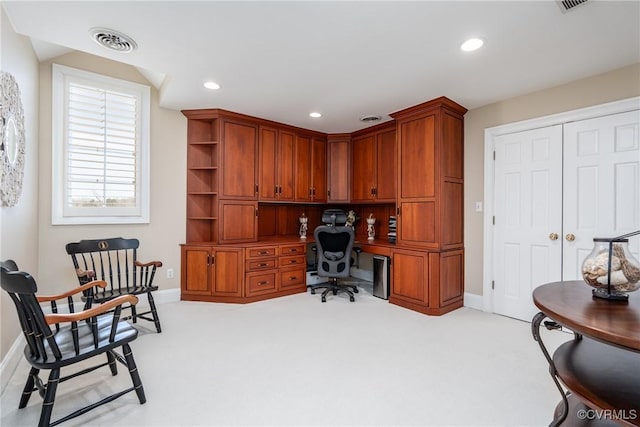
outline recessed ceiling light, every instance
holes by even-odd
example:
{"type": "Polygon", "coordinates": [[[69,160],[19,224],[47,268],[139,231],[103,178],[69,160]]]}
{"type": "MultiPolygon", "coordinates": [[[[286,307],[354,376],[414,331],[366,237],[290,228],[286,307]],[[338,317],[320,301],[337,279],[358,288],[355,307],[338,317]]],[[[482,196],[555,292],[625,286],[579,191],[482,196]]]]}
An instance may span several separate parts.
{"type": "Polygon", "coordinates": [[[480,38],[470,38],[461,44],[460,49],[466,52],[474,51],[478,49],[483,46],[484,42],[484,40],[480,38]]]}
{"type": "Polygon", "coordinates": [[[309,116],[313,118],[318,118],[322,117],[322,114],[318,112],[313,112],[309,113],[309,116]]]}
{"type": "Polygon", "coordinates": [[[208,89],[215,90],[216,90],[220,89],[220,85],[212,81],[208,81],[204,83],[204,87],[208,89]]]}

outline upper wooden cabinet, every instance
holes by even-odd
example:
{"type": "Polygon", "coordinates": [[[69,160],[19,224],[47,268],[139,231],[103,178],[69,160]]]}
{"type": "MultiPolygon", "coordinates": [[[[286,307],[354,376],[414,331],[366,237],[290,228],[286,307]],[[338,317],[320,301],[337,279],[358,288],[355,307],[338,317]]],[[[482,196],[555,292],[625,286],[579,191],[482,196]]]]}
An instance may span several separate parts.
{"type": "Polygon", "coordinates": [[[350,134],[336,134],[328,136],[327,182],[327,201],[330,203],[348,203],[350,200],[350,169],[349,165],[351,148],[351,139],[350,134]]]}
{"type": "Polygon", "coordinates": [[[223,142],[222,147],[222,182],[221,199],[234,199],[257,200],[258,194],[257,166],[258,146],[258,129],[256,125],[224,120],[222,138],[223,142]]]}
{"type": "Polygon", "coordinates": [[[295,168],[294,191],[294,200],[300,202],[326,202],[327,198],[326,194],[327,190],[326,176],[327,164],[327,143],[325,139],[301,135],[297,135],[295,143],[295,168]]]}
{"type": "Polygon", "coordinates": [[[290,132],[274,128],[261,126],[260,131],[258,165],[259,163],[259,201],[294,201],[294,170],[295,160],[294,156],[295,138],[295,134],[290,132]]]}
{"type": "Polygon", "coordinates": [[[463,116],[467,109],[446,98],[442,97],[392,114],[390,115],[396,120],[397,140],[397,241],[399,245],[414,246],[437,250],[459,249],[463,247],[463,116]]]}
{"type": "Polygon", "coordinates": [[[352,202],[373,202],[392,203],[396,201],[395,190],[395,171],[396,131],[394,122],[389,122],[354,133],[352,144],[352,202]]]}

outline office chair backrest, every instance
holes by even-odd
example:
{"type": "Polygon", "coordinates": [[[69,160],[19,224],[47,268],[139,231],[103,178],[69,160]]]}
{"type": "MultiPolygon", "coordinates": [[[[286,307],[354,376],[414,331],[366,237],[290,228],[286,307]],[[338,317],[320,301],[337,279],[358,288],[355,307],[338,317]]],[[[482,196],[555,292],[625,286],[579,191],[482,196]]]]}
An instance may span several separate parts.
{"type": "Polygon", "coordinates": [[[337,278],[348,277],[351,261],[351,254],[354,242],[354,230],[350,227],[343,226],[321,225],[314,230],[314,236],[317,247],[318,261],[318,265],[317,272],[318,276],[337,278]]]}
{"type": "Polygon", "coordinates": [[[321,222],[326,225],[337,226],[342,226],[346,224],[347,218],[346,214],[343,210],[339,209],[328,209],[323,211],[321,222]]]}

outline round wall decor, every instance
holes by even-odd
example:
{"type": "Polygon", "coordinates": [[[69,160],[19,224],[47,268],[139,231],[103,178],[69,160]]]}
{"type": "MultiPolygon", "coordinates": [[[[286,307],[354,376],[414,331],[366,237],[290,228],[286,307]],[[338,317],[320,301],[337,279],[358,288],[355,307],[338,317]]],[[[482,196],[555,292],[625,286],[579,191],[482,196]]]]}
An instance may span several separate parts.
{"type": "Polygon", "coordinates": [[[0,206],[15,206],[21,194],[24,171],[25,145],[24,115],[19,88],[15,79],[10,73],[0,72],[0,206]]]}

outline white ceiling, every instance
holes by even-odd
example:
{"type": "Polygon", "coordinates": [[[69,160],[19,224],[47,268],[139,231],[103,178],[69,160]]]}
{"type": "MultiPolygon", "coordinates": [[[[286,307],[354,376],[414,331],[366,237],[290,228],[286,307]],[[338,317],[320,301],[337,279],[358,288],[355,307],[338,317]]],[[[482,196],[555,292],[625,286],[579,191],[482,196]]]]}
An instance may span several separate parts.
{"type": "Polygon", "coordinates": [[[16,31],[30,37],[41,61],[74,49],[136,66],[159,89],[161,106],[172,109],[220,108],[329,133],[350,132],[370,125],[358,121],[363,115],[380,115],[387,119],[389,113],[444,95],[470,109],[640,62],[640,1],[589,1],[564,14],[555,1],[544,1],[348,2],[308,1],[301,2],[125,1],[42,2],[4,1],[3,6],[16,31]],[[131,36],[140,47],[128,54],[110,52],[89,39],[88,30],[93,27],[107,27],[131,36]],[[458,45],[470,35],[486,39],[485,47],[473,53],[461,52],[458,45]],[[204,90],[202,82],[213,79],[223,87],[217,91],[204,90]],[[320,111],[324,117],[312,120],[307,113],[320,111]]]}

